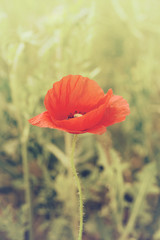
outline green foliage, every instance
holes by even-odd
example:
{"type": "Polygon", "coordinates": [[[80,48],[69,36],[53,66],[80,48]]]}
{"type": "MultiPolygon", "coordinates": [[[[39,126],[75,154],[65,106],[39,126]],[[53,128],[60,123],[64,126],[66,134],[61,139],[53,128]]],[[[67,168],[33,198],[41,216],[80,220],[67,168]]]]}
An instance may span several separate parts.
{"type": "Polygon", "coordinates": [[[1,129],[0,134],[0,239],[7,240],[23,240],[27,234],[28,226],[28,207],[25,203],[22,158],[23,160],[22,148],[26,143],[31,179],[35,239],[42,240],[76,239],[78,228],[78,204],[75,186],[69,163],[70,145],[71,138],[56,130],[44,129],[28,126],[28,119],[44,110],[43,101],[45,94],[55,81],[68,74],[80,74],[94,79],[102,86],[105,92],[111,87],[116,95],[122,95],[129,103],[132,112],[126,121],[109,127],[106,134],[98,137],[86,134],[79,136],[75,161],[83,187],[85,201],[84,208],[84,218],[85,226],[84,239],[101,240],[113,239],[118,240],[132,239],[143,240],[151,239],[156,240],[160,239],[159,225],[160,221],[160,152],[159,147],[160,137],[160,123],[159,119],[160,111],[159,103],[160,99],[160,70],[159,66],[160,56],[159,42],[160,38],[159,24],[160,20],[159,11],[160,1],[117,0],[100,1],[92,0],[86,1],[82,0],[44,1],[18,0],[8,1],[0,0],[0,110],[1,129]]]}

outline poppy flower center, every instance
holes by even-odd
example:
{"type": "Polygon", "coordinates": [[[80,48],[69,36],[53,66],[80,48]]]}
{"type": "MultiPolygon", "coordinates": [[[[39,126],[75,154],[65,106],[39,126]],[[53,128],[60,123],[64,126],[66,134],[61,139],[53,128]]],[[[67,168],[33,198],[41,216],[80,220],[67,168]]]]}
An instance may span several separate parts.
{"type": "Polygon", "coordinates": [[[83,116],[85,113],[75,111],[73,114],[71,112],[68,116],[67,119],[76,118],[83,116]]]}
{"type": "Polygon", "coordinates": [[[78,113],[76,114],[74,114],[74,118],[80,117],[84,115],[78,113]]]}

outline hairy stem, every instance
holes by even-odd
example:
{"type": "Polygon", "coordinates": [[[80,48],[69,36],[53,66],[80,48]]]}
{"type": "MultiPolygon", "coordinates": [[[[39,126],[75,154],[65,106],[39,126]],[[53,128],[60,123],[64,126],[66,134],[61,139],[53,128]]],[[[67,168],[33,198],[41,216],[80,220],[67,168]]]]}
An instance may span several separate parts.
{"type": "Polygon", "coordinates": [[[71,166],[70,159],[72,143],[72,136],[71,134],[66,132],[64,136],[65,136],[65,153],[67,157],[67,164],[66,166],[68,171],[68,175],[70,187],[71,194],[70,192],[69,198],[71,199],[72,203],[73,204],[69,206],[69,209],[72,221],[72,226],[73,230],[72,231],[74,240],[77,236],[77,230],[79,223],[79,218],[75,212],[77,212],[78,209],[77,204],[77,195],[76,197],[77,188],[74,182],[73,181],[73,172],[71,166]]]}
{"type": "Polygon", "coordinates": [[[78,176],[75,166],[74,159],[74,154],[75,148],[77,137],[77,135],[74,135],[72,145],[71,159],[71,163],[72,171],[74,175],[76,182],[78,190],[79,196],[79,208],[80,222],[79,231],[78,240],[82,240],[83,226],[83,202],[82,189],[79,177],[78,176]]]}

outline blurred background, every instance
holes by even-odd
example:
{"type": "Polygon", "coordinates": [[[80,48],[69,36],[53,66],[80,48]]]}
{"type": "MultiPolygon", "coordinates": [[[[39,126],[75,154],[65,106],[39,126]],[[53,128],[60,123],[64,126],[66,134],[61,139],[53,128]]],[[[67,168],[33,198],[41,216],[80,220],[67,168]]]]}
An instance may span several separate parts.
{"type": "Polygon", "coordinates": [[[113,89],[114,94],[123,96],[129,103],[131,111],[125,122],[119,123],[109,127],[104,135],[100,136],[89,134],[80,135],[78,140],[75,160],[77,169],[82,183],[85,202],[84,207],[84,221],[85,227],[83,240],[160,240],[160,103],[160,1],[138,0],[87,0],[60,0],[33,1],[29,0],[0,0],[0,121],[1,125],[0,136],[0,240],[28,240],[28,206],[25,201],[24,165],[27,159],[29,165],[34,233],[34,240],[72,240],[77,239],[78,225],[78,201],[75,187],[69,164],[70,142],[72,136],[57,130],[45,129],[29,126],[28,119],[44,111],[43,101],[47,90],[51,88],[54,82],[69,74],[80,74],[95,80],[106,93],[109,88],[113,89]]]}

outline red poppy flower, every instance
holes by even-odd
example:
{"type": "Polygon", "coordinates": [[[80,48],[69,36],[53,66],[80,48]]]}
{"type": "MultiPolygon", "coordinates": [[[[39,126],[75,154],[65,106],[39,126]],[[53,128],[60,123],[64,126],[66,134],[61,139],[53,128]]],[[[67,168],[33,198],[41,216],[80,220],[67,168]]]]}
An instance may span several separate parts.
{"type": "Polygon", "coordinates": [[[45,97],[44,103],[46,108],[46,111],[36,116],[29,120],[30,123],[39,127],[43,127],[54,128],[75,134],[80,134],[88,132],[95,134],[102,134],[106,131],[106,127],[107,127],[118,122],[124,121],[126,116],[130,113],[129,106],[126,100],[119,96],[113,95],[112,89],[108,90],[106,95],[96,82],[80,75],[69,75],[64,77],[59,81],[53,84],[53,88],[48,91],[45,97]]]}

